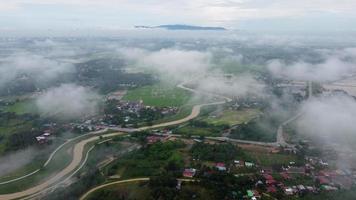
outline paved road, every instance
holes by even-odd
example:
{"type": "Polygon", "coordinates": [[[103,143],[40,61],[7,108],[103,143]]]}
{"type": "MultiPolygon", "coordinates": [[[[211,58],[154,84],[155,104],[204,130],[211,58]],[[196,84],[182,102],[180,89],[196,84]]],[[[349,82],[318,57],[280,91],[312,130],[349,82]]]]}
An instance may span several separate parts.
{"type": "MultiPolygon", "coordinates": [[[[52,152],[47,160],[43,165],[43,168],[45,168],[51,161],[56,153],[64,146],[72,141],[76,140],[83,137],[88,136],[88,134],[84,135],[81,135],[70,139],[65,142],[59,146],[52,152]]],[[[31,172],[20,177],[9,180],[2,182],[0,182],[0,185],[3,185],[18,181],[19,181],[33,175],[37,173],[42,169],[40,168],[31,172]]],[[[105,129],[94,132],[93,132],[89,134],[94,134],[92,135],[103,133],[107,131],[109,129],[105,129]]]]}
{"type": "MultiPolygon", "coordinates": [[[[83,154],[85,146],[85,145],[89,143],[100,139],[100,135],[97,135],[81,141],[74,146],[73,153],[73,157],[71,162],[68,166],[58,173],[52,177],[40,184],[33,187],[20,192],[13,193],[9,194],[0,195],[0,200],[16,199],[19,198],[31,195],[39,192],[49,187],[62,179],[68,175],[72,172],[78,167],[79,167],[83,158],[83,154]]],[[[124,134],[125,133],[118,132],[120,133],[113,133],[102,135],[102,137],[111,137],[124,134]]]]}
{"type": "MultiPolygon", "coordinates": [[[[117,181],[112,182],[97,186],[98,187],[93,188],[85,193],[85,194],[80,197],[80,200],[84,200],[92,193],[100,189],[113,185],[128,183],[133,182],[149,181],[149,178],[145,177],[146,178],[136,178],[123,180],[117,181]]],[[[198,180],[190,179],[179,179],[177,180],[188,182],[196,181],[198,180]]]]}
{"type": "MultiPolygon", "coordinates": [[[[4,200],[15,199],[23,197],[32,195],[44,190],[67,176],[76,169],[80,165],[83,158],[83,154],[85,145],[91,142],[98,140],[99,138],[98,132],[94,132],[96,133],[91,133],[96,136],[94,136],[79,142],[74,147],[73,153],[73,157],[71,162],[68,166],[58,173],[52,177],[40,184],[33,187],[20,192],[13,193],[0,195],[0,200],[4,200]]],[[[180,124],[188,121],[197,117],[200,113],[201,107],[206,106],[223,104],[232,99],[224,97],[222,98],[226,99],[221,101],[210,103],[202,104],[194,106],[190,115],[178,120],[163,123],[151,126],[142,127],[137,129],[125,129],[129,132],[146,130],[148,129],[162,127],[180,124]]],[[[103,137],[111,137],[123,134],[125,134],[121,132],[117,133],[113,133],[100,135],[103,137]]],[[[186,87],[182,83],[177,87],[191,91],[198,92],[194,90],[186,87]]],[[[55,154],[60,148],[64,146],[64,143],[52,153],[49,159],[52,159],[55,154]]],[[[211,96],[216,96],[221,98],[219,95],[211,94],[211,96]]],[[[49,161],[44,164],[47,165],[49,161]]],[[[71,141],[78,138],[73,139],[69,141],[71,141]]],[[[79,137],[85,137],[84,136],[79,137]]]]}
{"type": "MultiPolygon", "coordinates": [[[[38,185],[20,192],[13,193],[9,194],[0,195],[0,200],[18,199],[19,198],[32,195],[44,190],[49,187],[57,183],[62,179],[71,174],[78,167],[80,167],[81,162],[83,158],[83,154],[85,145],[96,140],[100,139],[99,134],[105,130],[100,131],[92,133],[93,137],[86,139],[75,144],[73,152],[73,157],[71,162],[68,166],[58,173],[44,182],[38,185]]],[[[135,129],[124,129],[128,132],[140,131],[149,129],[162,127],[175,125],[183,123],[195,118],[200,114],[201,109],[203,106],[216,105],[224,104],[224,103],[232,101],[232,99],[221,95],[198,91],[190,88],[185,87],[183,82],[183,84],[178,85],[178,87],[195,93],[205,94],[216,97],[225,99],[224,100],[216,102],[197,105],[193,107],[192,111],[190,115],[178,120],[163,123],[151,126],[148,126],[135,129]]],[[[278,139],[276,143],[270,143],[250,141],[232,139],[223,137],[215,139],[220,140],[236,142],[251,144],[264,145],[273,145],[273,146],[278,144],[278,139]]],[[[102,137],[111,137],[124,134],[125,133],[119,132],[117,133],[103,134],[102,137]]],[[[47,165],[54,155],[62,146],[59,146],[51,155],[48,162],[44,163],[47,165]]],[[[282,139],[284,134],[281,134],[282,139]]],[[[85,137],[84,136],[79,137],[85,137]]]]}
{"type": "MultiPolygon", "coordinates": [[[[287,120],[282,123],[278,128],[277,133],[277,139],[276,143],[277,143],[281,146],[286,147],[295,148],[295,145],[294,145],[287,143],[284,137],[284,133],[283,128],[285,126],[289,123],[295,120],[304,114],[302,113],[298,113],[294,116],[293,116],[287,120]]],[[[312,82],[310,81],[307,82],[308,94],[308,98],[312,98],[313,96],[312,86],[312,82]]]]}

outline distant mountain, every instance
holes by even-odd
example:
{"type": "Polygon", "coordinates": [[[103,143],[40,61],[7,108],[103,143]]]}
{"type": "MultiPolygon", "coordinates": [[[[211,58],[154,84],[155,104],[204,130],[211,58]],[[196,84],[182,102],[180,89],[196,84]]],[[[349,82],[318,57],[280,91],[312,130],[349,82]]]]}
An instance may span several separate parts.
{"type": "Polygon", "coordinates": [[[223,27],[205,27],[201,26],[183,25],[178,24],[176,25],[169,25],[151,26],[135,26],[135,28],[139,28],[154,29],[160,28],[170,30],[217,30],[222,31],[227,30],[223,27]]]}

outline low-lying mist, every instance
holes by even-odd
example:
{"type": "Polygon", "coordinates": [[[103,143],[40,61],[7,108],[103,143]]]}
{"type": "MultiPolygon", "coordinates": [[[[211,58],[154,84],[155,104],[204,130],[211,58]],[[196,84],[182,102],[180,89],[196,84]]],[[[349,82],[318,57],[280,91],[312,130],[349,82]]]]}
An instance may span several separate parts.
{"type": "Polygon", "coordinates": [[[315,63],[311,63],[301,60],[297,62],[287,63],[279,59],[269,61],[267,66],[270,72],[277,77],[287,79],[307,81],[316,81],[321,82],[334,81],[351,74],[356,72],[356,48],[345,48],[347,49],[337,50],[332,51],[330,50],[320,50],[323,61],[315,63]]]}
{"type": "Polygon", "coordinates": [[[82,86],[71,84],[62,84],[61,86],[49,89],[39,96],[36,101],[36,104],[41,114],[47,116],[54,116],[63,119],[73,119],[80,118],[93,115],[98,111],[98,94],[89,89],[82,86]]]}
{"type": "Polygon", "coordinates": [[[0,157],[0,176],[2,176],[18,169],[31,162],[35,156],[37,150],[31,148],[27,148],[27,149],[16,151],[18,152],[14,152],[5,156],[0,157]]]}

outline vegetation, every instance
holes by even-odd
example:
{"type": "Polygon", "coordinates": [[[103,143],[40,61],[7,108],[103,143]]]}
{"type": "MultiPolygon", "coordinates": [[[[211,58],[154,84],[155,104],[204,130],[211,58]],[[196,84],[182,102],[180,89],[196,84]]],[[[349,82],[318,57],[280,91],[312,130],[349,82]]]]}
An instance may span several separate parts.
{"type": "Polygon", "coordinates": [[[143,100],[144,104],[150,106],[181,106],[187,103],[191,97],[191,95],[189,92],[182,89],[178,88],[174,85],[165,84],[161,83],[162,84],[157,84],[149,86],[146,86],[127,91],[127,94],[122,98],[125,100],[136,101],[143,100]]]}
{"type": "Polygon", "coordinates": [[[231,131],[231,137],[236,139],[249,140],[257,141],[270,142],[274,142],[276,139],[276,135],[279,122],[276,119],[267,117],[263,117],[250,121],[249,123],[240,125],[231,131]]]}
{"type": "Polygon", "coordinates": [[[216,126],[206,123],[208,122],[197,120],[193,120],[187,123],[187,124],[177,128],[174,131],[175,134],[180,134],[186,136],[203,136],[201,137],[210,136],[220,136],[223,131],[229,127],[226,125],[216,125],[216,126]]]}
{"type": "Polygon", "coordinates": [[[78,177],[77,182],[76,182],[72,184],[68,187],[58,189],[47,196],[43,199],[50,200],[64,200],[62,199],[71,200],[75,200],[79,199],[80,196],[90,188],[96,185],[103,183],[105,179],[104,178],[98,169],[94,167],[94,168],[88,170],[85,174],[78,177]]]}
{"type": "Polygon", "coordinates": [[[182,169],[183,165],[183,158],[181,153],[177,150],[184,147],[184,143],[177,141],[167,141],[169,142],[161,143],[159,142],[136,151],[128,154],[109,166],[107,170],[107,173],[109,176],[119,174],[122,178],[143,177],[151,176],[156,175],[163,171],[167,170],[172,171],[178,171],[182,169]]]}
{"type": "Polygon", "coordinates": [[[253,160],[256,161],[257,164],[264,166],[283,165],[288,165],[290,161],[291,162],[297,162],[298,159],[296,155],[282,154],[269,153],[253,152],[248,152],[246,151],[247,156],[253,160]]]}
{"type": "Polygon", "coordinates": [[[207,161],[222,162],[226,162],[231,161],[239,156],[240,158],[245,156],[242,150],[239,149],[233,145],[229,143],[223,144],[213,144],[199,143],[195,143],[192,148],[191,151],[193,158],[207,161]]]}
{"type": "Polygon", "coordinates": [[[215,116],[216,115],[211,115],[203,120],[207,122],[214,125],[223,125],[228,124],[226,125],[232,126],[245,123],[257,117],[260,113],[261,112],[257,109],[245,109],[241,110],[225,110],[215,116]]]}
{"type": "Polygon", "coordinates": [[[21,101],[17,101],[12,104],[11,104],[7,106],[3,109],[6,112],[10,112],[15,113],[20,115],[23,114],[28,113],[32,113],[36,114],[37,113],[37,109],[34,101],[32,100],[25,100],[21,101]]]}

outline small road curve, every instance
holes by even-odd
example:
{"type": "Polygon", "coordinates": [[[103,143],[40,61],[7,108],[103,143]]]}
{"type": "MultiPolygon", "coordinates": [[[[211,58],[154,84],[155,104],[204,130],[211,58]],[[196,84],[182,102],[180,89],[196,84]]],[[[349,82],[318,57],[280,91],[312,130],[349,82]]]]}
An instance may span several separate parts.
{"type": "Polygon", "coordinates": [[[30,176],[34,174],[35,174],[41,170],[39,169],[37,169],[27,174],[17,178],[2,182],[0,184],[1,185],[9,184],[10,183],[21,180],[30,176]]]}
{"type": "MultiPolygon", "coordinates": [[[[58,184],[58,182],[69,175],[72,176],[78,171],[75,171],[77,167],[81,168],[80,166],[83,158],[83,154],[85,145],[89,143],[100,139],[100,137],[112,137],[124,134],[126,133],[121,132],[105,134],[100,135],[100,133],[104,133],[107,129],[105,129],[98,132],[89,133],[93,135],[93,136],[87,139],[81,141],[75,144],[73,151],[73,157],[71,163],[66,167],[55,175],[51,177],[47,180],[42,183],[31,188],[27,189],[23,191],[13,193],[0,195],[0,200],[5,200],[22,198],[24,197],[33,195],[45,190],[54,185],[58,184]]],[[[198,91],[184,86],[185,83],[181,83],[177,87],[196,93],[204,94],[212,96],[219,98],[223,98],[224,100],[216,102],[197,105],[195,105],[189,115],[181,119],[154,125],[150,126],[147,126],[135,129],[127,129],[127,132],[130,132],[146,130],[154,128],[170,126],[180,124],[188,121],[197,117],[200,113],[202,107],[205,106],[225,104],[226,103],[232,101],[232,99],[221,95],[198,91]]],[[[221,138],[221,139],[238,142],[245,143],[264,145],[270,145],[273,143],[269,143],[250,141],[238,140],[227,138],[221,138]]],[[[49,158],[45,164],[47,166],[50,161],[59,149],[63,147],[64,143],[51,154],[49,158]]],[[[70,140],[65,143],[67,143],[74,140],[88,135],[86,134],[70,140]]]]}
{"type": "MultiPolygon", "coordinates": [[[[89,143],[100,139],[100,135],[97,135],[81,141],[76,144],[73,149],[73,157],[71,163],[61,171],[47,180],[40,184],[33,187],[20,192],[10,193],[12,194],[6,194],[0,195],[0,200],[16,199],[27,196],[32,195],[44,190],[62,179],[73,172],[80,165],[83,158],[83,154],[85,147],[85,145],[89,143]]],[[[119,133],[113,133],[102,135],[103,138],[108,137],[112,137],[125,134],[126,133],[117,132],[119,133]]]]}
{"type": "MultiPolygon", "coordinates": [[[[136,178],[123,180],[117,181],[112,182],[100,185],[91,189],[85,193],[85,194],[81,196],[79,200],[84,200],[92,193],[100,189],[110,186],[120,184],[130,183],[135,182],[140,182],[147,181],[151,180],[147,177],[143,177],[145,178],[136,178]]],[[[178,179],[176,180],[187,182],[199,181],[200,180],[190,179],[178,179]]]]}
{"type": "MultiPolygon", "coordinates": [[[[42,169],[43,167],[44,169],[51,161],[56,153],[64,146],[72,141],[76,140],[77,139],[81,138],[85,136],[87,136],[90,134],[85,134],[87,135],[82,135],[69,139],[65,142],[59,146],[51,153],[49,157],[43,165],[42,169]]],[[[33,175],[37,173],[41,170],[41,168],[40,168],[37,169],[31,172],[20,177],[5,181],[1,182],[0,181],[0,185],[3,185],[18,181],[19,181],[33,175]]],[[[98,134],[103,133],[107,131],[107,129],[103,129],[95,132],[89,133],[92,134],[98,134]]]]}
{"type": "MultiPolygon", "coordinates": [[[[279,125],[277,132],[277,139],[276,143],[277,143],[281,146],[286,147],[295,148],[295,145],[290,144],[286,142],[284,135],[283,127],[302,116],[305,113],[297,113],[297,114],[293,116],[279,125]]],[[[313,96],[312,82],[311,81],[307,81],[308,95],[308,99],[312,98],[313,96]]]]}

